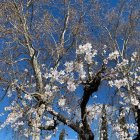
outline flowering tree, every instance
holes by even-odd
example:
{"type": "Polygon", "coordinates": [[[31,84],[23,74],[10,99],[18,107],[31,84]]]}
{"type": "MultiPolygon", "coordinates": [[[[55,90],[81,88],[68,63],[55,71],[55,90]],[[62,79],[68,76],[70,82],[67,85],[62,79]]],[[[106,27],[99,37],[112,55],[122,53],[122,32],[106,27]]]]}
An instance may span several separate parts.
{"type": "MultiPolygon", "coordinates": [[[[88,13],[96,12],[96,21],[94,16],[90,15],[92,20],[97,24],[96,27],[104,31],[98,31],[103,38],[97,37],[91,44],[89,36],[92,34],[88,29],[88,24],[92,27],[91,23],[86,24],[86,20],[90,17],[84,17],[85,12],[77,13],[77,7],[71,7],[76,4],[69,1],[62,1],[57,4],[64,13],[63,25],[59,24],[62,14],[55,18],[53,14],[49,14],[44,10],[52,5],[53,1],[47,1],[45,7],[43,7],[42,1],[36,2],[30,1],[9,2],[5,1],[1,4],[2,8],[1,13],[1,32],[2,43],[1,52],[1,88],[5,90],[3,98],[9,97],[12,101],[9,106],[5,107],[5,111],[8,111],[8,115],[5,121],[1,126],[2,129],[9,124],[14,130],[19,132],[26,137],[32,137],[33,140],[40,140],[42,138],[46,140],[50,139],[64,124],[76,132],[81,140],[94,140],[97,132],[93,126],[98,118],[99,135],[100,139],[107,140],[110,136],[109,129],[115,138],[123,140],[133,139],[140,140],[140,105],[139,101],[140,87],[140,69],[139,42],[138,38],[139,32],[139,28],[138,7],[139,1],[126,3],[124,1],[115,9],[106,15],[108,19],[108,25],[113,25],[109,28],[99,18],[97,12],[100,12],[100,3],[95,1],[89,1],[89,5],[84,7],[85,3],[79,0],[78,4],[85,10],[91,3],[93,9],[88,13]],[[109,102],[96,102],[95,99],[101,96],[100,90],[103,86],[103,89],[110,88],[116,95],[112,96],[114,100],[112,104],[109,102]],[[131,10],[123,17],[130,19],[125,23],[121,16],[131,7],[131,10]],[[83,32],[87,33],[87,39],[83,32]],[[115,14],[116,9],[120,11],[115,14]],[[124,41],[121,43],[120,38],[124,41]],[[96,93],[97,96],[92,96],[96,93]]],[[[61,132],[60,139],[64,136],[65,132],[61,132]]],[[[96,37],[91,37],[92,39],[96,37]]]]}

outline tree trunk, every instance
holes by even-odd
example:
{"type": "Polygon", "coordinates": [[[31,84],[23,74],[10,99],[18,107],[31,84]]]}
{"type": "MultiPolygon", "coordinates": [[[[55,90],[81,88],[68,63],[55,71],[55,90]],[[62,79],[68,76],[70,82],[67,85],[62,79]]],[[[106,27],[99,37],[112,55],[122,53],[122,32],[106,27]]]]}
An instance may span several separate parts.
{"type": "Polygon", "coordinates": [[[80,140],[94,140],[94,136],[92,132],[90,131],[91,132],[86,132],[82,134],[80,134],[80,140]]]}
{"type": "Polygon", "coordinates": [[[137,107],[135,107],[137,113],[137,117],[136,120],[138,128],[138,132],[137,137],[132,140],[140,140],[140,109],[137,107]]]}
{"type": "Polygon", "coordinates": [[[100,139],[104,140],[108,140],[108,129],[107,126],[108,128],[107,123],[107,116],[106,112],[105,105],[103,105],[102,112],[102,119],[100,133],[100,139]]]}

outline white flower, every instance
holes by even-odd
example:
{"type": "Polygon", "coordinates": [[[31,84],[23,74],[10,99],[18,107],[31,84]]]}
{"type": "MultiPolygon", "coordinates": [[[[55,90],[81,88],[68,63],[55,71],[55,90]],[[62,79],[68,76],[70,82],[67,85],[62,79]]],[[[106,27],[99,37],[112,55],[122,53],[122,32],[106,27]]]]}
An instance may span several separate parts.
{"type": "Polygon", "coordinates": [[[125,77],[124,79],[116,80],[115,79],[114,84],[119,90],[123,85],[124,87],[128,85],[128,81],[125,77]]]}
{"type": "Polygon", "coordinates": [[[31,95],[27,94],[25,94],[24,98],[28,100],[32,100],[32,99],[31,95]]]}
{"type": "Polygon", "coordinates": [[[28,69],[24,69],[24,72],[28,72],[28,69]]]}
{"type": "Polygon", "coordinates": [[[42,104],[40,107],[40,108],[45,109],[45,104],[42,104]]]}
{"type": "Polygon", "coordinates": [[[135,60],[132,56],[131,59],[132,62],[135,61],[135,60]]]}
{"type": "Polygon", "coordinates": [[[129,61],[125,59],[124,58],[122,62],[117,64],[117,67],[122,69],[124,67],[129,63],[129,61]]]}
{"type": "Polygon", "coordinates": [[[138,53],[137,52],[133,52],[132,54],[131,61],[135,61],[135,60],[137,57],[138,53]]]}
{"type": "Polygon", "coordinates": [[[52,135],[47,135],[49,136],[46,136],[44,140],[51,140],[52,135]]]}
{"type": "Polygon", "coordinates": [[[110,60],[117,59],[119,56],[119,52],[117,50],[113,52],[109,54],[108,60],[109,59],[110,60]]]}
{"type": "Polygon", "coordinates": [[[59,72],[56,70],[52,70],[52,71],[51,75],[54,79],[59,80],[59,72]]]}
{"type": "Polygon", "coordinates": [[[132,105],[137,106],[138,106],[139,102],[139,100],[135,97],[137,96],[131,96],[130,99],[131,97],[131,101],[132,105]]]}
{"type": "Polygon", "coordinates": [[[93,118],[97,119],[98,115],[101,115],[102,109],[102,105],[100,104],[96,104],[94,105],[89,105],[87,106],[87,110],[89,122],[91,122],[93,118]]]}
{"type": "Polygon", "coordinates": [[[87,53],[85,56],[85,62],[86,60],[88,64],[91,64],[93,60],[92,59],[92,53],[87,53]]]}
{"type": "Polygon", "coordinates": [[[4,109],[5,111],[9,111],[13,109],[13,107],[9,106],[10,107],[5,107],[4,109]]]}
{"type": "Polygon", "coordinates": [[[91,54],[89,54],[87,55],[86,53],[85,58],[85,62],[86,60],[88,64],[91,64],[92,62],[92,58],[91,54]]]}
{"type": "Polygon", "coordinates": [[[61,75],[65,75],[65,71],[63,70],[62,70],[58,73],[61,75]]]}
{"type": "Polygon", "coordinates": [[[120,96],[123,97],[125,96],[125,93],[124,92],[120,92],[120,96]]]}
{"type": "Polygon", "coordinates": [[[66,103],[66,99],[62,98],[60,100],[59,98],[58,104],[60,107],[64,107],[66,103]]]}
{"type": "Polygon", "coordinates": [[[92,57],[96,57],[94,56],[97,55],[97,50],[94,49],[92,52],[92,57]]]}
{"type": "Polygon", "coordinates": [[[114,85],[113,81],[109,81],[108,84],[112,87],[114,85]]]}
{"type": "Polygon", "coordinates": [[[45,91],[48,92],[51,90],[50,84],[49,86],[48,83],[45,87],[45,91]]]}
{"type": "Polygon", "coordinates": [[[76,51],[77,55],[78,54],[88,53],[91,52],[92,46],[90,43],[86,43],[85,45],[79,45],[79,47],[76,51]]]}
{"type": "Polygon", "coordinates": [[[76,70],[79,71],[82,69],[83,69],[83,62],[76,62],[75,65],[76,70]]]}
{"type": "Polygon", "coordinates": [[[49,126],[53,126],[54,124],[54,120],[50,120],[52,119],[48,120],[47,119],[46,125],[49,126]]]}
{"type": "Polygon", "coordinates": [[[107,45],[104,45],[103,48],[106,49],[107,47],[107,45]]]}
{"type": "Polygon", "coordinates": [[[67,82],[67,89],[72,92],[76,90],[76,86],[74,82],[70,80],[70,81],[67,82]]]}
{"type": "Polygon", "coordinates": [[[76,70],[79,74],[79,76],[83,81],[86,77],[86,72],[84,71],[83,64],[82,62],[77,62],[76,65],[76,70]]]}
{"type": "Polygon", "coordinates": [[[109,60],[105,59],[103,60],[104,64],[107,64],[109,62],[107,61],[109,60]]]}
{"type": "Polygon", "coordinates": [[[139,91],[137,92],[140,92],[140,86],[139,86],[135,88],[139,91]]]}
{"type": "Polygon", "coordinates": [[[94,95],[93,98],[97,98],[97,95],[94,95]]]}
{"type": "Polygon", "coordinates": [[[48,79],[50,76],[51,78],[51,74],[48,73],[48,71],[47,69],[45,75],[44,73],[44,78],[48,79]]]}
{"type": "Polygon", "coordinates": [[[22,104],[25,108],[27,105],[25,101],[22,101],[22,104]]]}
{"type": "Polygon", "coordinates": [[[59,87],[54,85],[52,88],[53,91],[58,91],[59,88],[57,88],[59,87]]]}
{"type": "Polygon", "coordinates": [[[103,50],[103,53],[106,54],[106,50],[103,50]]]}
{"type": "Polygon", "coordinates": [[[83,70],[84,71],[80,71],[79,74],[81,79],[84,80],[85,80],[86,76],[86,72],[83,70]]]}
{"type": "Polygon", "coordinates": [[[42,97],[43,100],[45,100],[50,97],[53,96],[53,92],[49,91],[50,92],[45,92],[45,93],[42,97]]]}
{"type": "Polygon", "coordinates": [[[85,43],[87,44],[83,45],[84,48],[86,53],[89,52],[91,52],[92,46],[90,43],[85,43]]]}
{"type": "Polygon", "coordinates": [[[7,92],[7,96],[10,97],[12,96],[12,91],[9,89],[7,92]]]}
{"type": "Polygon", "coordinates": [[[138,105],[138,109],[140,109],[140,102],[138,105]]]}
{"type": "Polygon", "coordinates": [[[45,109],[45,105],[43,104],[39,107],[38,112],[38,114],[41,115],[44,113],[45,109]]]}
{"type": "Polygon", "coordinates": [[[51,68],[50,71],[50,73],[46,73],[44,76],[46,79],[50,77],[51,78],[52,78],[57,81],[59,82],[61,78],[62,80],[62,78],[65,74],[64,70],[59,71],[56,69],[51,68]]]}
{"type": "Polygon", "coordinates": [[[67,62],[64,64],[66,68],[66,71],[69,72],[73,71],[74,67],[74,65],[72,61],[71,62],[67,62]]]}
{"type": "Polygon", "coordinates": [[[79,47],[76,51],[77,54],[81,54],[85,53],[85,50],[83,46],[81,45],[79,45],[79,47]]]}

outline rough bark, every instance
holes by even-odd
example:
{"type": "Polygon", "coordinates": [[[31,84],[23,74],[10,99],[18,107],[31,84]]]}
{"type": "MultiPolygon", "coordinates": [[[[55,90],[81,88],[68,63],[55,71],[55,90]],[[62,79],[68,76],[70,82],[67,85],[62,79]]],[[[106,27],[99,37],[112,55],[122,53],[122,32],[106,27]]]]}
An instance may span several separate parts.
{"type": "Polygon", "coordinates": [[[86,107],[91,96],[94,92],[98,91],[99,85],[100,87],[101,79],[101,74],[104,70],[104,67],[102,67],[102,68],[94,77],[91,81],[86,83],[84,89],[84,93],[82,99],[81,106],[80,104],[81,110],[81,117],[83,126],[82,128],[84,132],[85,133],[81,135],[81,138],[83,140],[85,139],[86,140],[94,140],[94,135],[88,123],[87,118],[87,112],[86,107]],[[83,139],[82,138],[83,136],[85,138],[83,139]]]}
{"type": "Polygon", "coordinates": [[[108,140],[108,136],[107,125],[107,116],[106,112],[105,105],[103,105],[102,112],[102,118],[101,116],[102,119],[100,131],[100,140],[108,140]]]}
{"type": "Polygon", "coordinates": [[[138,129],[138,133],[136,137],[137,138],[132,139],[135,140],[140,140],[140,109],[137,107],[135,107],[137,114],[136,122],[137,122],[138,129]]]}

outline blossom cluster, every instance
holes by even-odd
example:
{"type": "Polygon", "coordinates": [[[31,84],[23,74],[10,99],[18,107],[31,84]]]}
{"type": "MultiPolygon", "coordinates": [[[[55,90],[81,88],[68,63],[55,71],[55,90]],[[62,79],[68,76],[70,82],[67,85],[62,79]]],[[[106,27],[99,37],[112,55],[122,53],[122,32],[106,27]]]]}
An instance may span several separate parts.
{"type": "Polygon", "coordinates": [[[85,54],[84,58],[85,60],[88,64],[92,64],[93,63],[93,59],[97,54],[97,50],[93,49],[91,44],[89,43],[84,44],[86,45],[80,45],[78,49],[76,50],[76,54],[85,54]]]}
{"type": "Polygon", "coordinates": [[[117,87],[119,89],[122,87],[126,87],[128,85],[128,81],[125,77],[124,79],[115,80],[113,81],[109,81],[109,85],[112,87],[113,86],[117,87]]]}
{"type": "Polygon", "coordinates": [[[113,52],[109,54],[109,55],[108,59],[111,60],[116,60],[119,56],[119,52],[117,50],[113,52]]]}

